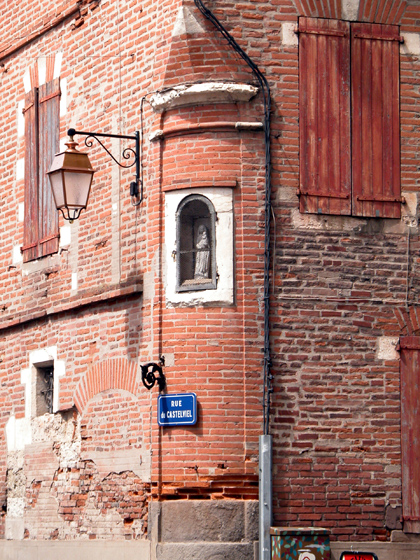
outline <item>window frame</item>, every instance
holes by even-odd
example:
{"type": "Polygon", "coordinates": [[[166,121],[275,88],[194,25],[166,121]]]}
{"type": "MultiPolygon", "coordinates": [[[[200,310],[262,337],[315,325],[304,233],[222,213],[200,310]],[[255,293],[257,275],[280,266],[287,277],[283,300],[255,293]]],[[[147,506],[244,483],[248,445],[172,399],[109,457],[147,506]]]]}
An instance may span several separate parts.
{"type": "Polygon", "coordinates": [[[234,237],[235,225],[234,202],[234,189],[230,186],[207,186],[191,188],[178,188],[165,190],[164,197],[164,256],[163,279],[165,287],[165,306],[170,307],[193,307],[200,306],[221,307],[232,306],[235,302],[235,250],[234,237]],[[201,194],[207,197],[213,204],[217,217],[215,225],[217,276],[217,289],[179,292],[176,291],[176,213],[180,203],[188,194],[201,194]]]}

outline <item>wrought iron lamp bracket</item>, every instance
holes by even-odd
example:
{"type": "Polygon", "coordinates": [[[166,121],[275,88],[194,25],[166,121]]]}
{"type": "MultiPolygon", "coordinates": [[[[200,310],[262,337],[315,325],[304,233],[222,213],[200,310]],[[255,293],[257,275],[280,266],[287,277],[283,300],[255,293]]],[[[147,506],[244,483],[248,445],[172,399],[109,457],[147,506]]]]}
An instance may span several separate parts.
{"type": "Polygon", "coordinates": [[[99,133],[94,132],[78,131],[73,128],[70,128],[67,133],[71,138],[77,135],[85,136],[85,145],[90,148],[93,144],[93,140],[97,141],[98,143],[119,167],[126,169],[135,166],[136,174],[135,181],[130,183],[130,194],[133,206],[137,206],[143,201],[143,184],[141,176],[140,131],[136,131],[134,136],[128,135],[123,135],[99,133]],[[122,157],[125,161],[134,158],[132,162],[126,165],[116,159],[110,151],[99,138],[111,138],[132,140],[135,144],[134,148],[125,148],[122,152],[122,157]]]}

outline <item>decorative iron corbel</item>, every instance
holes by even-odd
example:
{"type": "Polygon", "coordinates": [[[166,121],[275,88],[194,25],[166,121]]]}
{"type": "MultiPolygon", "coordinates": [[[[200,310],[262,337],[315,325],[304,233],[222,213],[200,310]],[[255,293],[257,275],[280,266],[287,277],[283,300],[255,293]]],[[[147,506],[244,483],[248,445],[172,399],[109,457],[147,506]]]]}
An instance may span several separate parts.
{"type": "Polygon", "coordinates": [[[146,364],[141,366],[142,376],[142,381],[145,387],[150,391],[153,387],[157,381],[159,387],[159,391],[163,391],[166,386],[166,379],[163,373],[162,365],[164,365],[164,360],[161,359],[160,364],[152,362],[146,364]],[[156,373],[159,375],[156,378],[156,373]]]}

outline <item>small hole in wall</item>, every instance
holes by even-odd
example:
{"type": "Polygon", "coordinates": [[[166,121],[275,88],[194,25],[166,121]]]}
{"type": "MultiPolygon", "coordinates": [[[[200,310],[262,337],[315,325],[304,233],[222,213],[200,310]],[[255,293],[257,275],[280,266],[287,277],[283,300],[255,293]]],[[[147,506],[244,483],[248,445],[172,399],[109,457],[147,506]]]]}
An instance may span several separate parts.
{"type": "Polygon", "coordinates": [[[48,366],[36,368],[36,381],[35,379],[36,387],[35,386],[36,393],[36,416],[40,416],[44,414],[53,412],[53,402],[54,380],[54,369],[52,365],[48,366]]]}

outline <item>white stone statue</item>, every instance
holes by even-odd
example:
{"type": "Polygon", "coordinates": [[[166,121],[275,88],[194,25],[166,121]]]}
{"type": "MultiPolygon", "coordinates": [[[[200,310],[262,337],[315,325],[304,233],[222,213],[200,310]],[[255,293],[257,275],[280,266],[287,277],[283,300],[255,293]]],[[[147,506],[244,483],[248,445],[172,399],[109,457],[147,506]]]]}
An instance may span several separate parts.
{"type": "Polygon", "coordinates": [[[204,225],[200,225],[198,228],[196,240],[196,250],[197,248],[195,264],[194,279],[209,278],[210,258],[210,245],[208,231],[204,225]]]}

